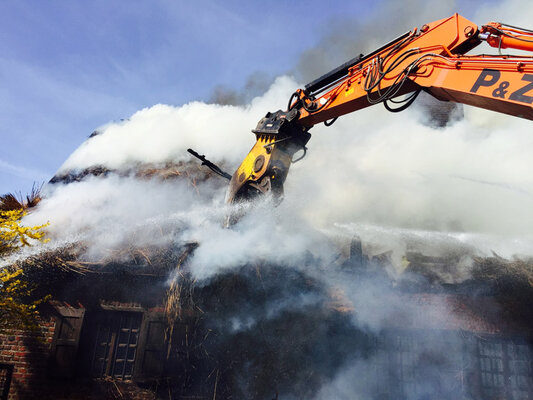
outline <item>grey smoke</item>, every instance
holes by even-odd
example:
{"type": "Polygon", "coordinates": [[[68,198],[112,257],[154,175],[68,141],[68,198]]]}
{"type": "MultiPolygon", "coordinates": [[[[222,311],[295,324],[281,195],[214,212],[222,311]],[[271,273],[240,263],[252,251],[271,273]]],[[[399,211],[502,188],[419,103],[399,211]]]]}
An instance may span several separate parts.
{"type": "Polygon", "coordinates": [[[361,18],[352,18],[348,17],[330,21],[325,29],[325,33],[316,46],[303,52],[292,72],[299,81],[308,82],[322,75],[333,68],[361,54],[367,54],[415,27],[420,26],[425,23],[447,17],[458,11],[456,1],[429,2],[418,0],[412,0],[401,2],[386,0],[377,5],[371,15],[361,18]]]}
{"type": "MultiPolygon", "coordinates": [[[[443,129],[435,129],[419,122],[419,111],[414,109],[398,114],[389,114],[379,107],[372,107],[339,119],[331,128],[313,127],[307,158],[291,167],[285,190],[285,200],[275,212],[301,219],[311,229],[328,229],[334,223],[354,223],[431,231],[457,230],[502,237],[506,240],[491,240],[498,246],[494,250],[504,256],[512,256],[517,249],[509,243],[530,243],[533,216],[530,212],[533,187],[529,172],[533,167],[528,151],[533,138],[529,132],[530,122],[473,108],[465,108],[465,117],[443,129]],[[500,185],[488,185],[484,182],[498,182],[500,185]]],[[[92,137],[70,156],[59,172],[80,171],[97,166],[115,170],[129,171],[140,165],[164,166],[168,162],[195,162],[186,151],[190,146],[233,172],[255,140],[249,130],[265,112],[279,107],[299,84],[286,77],[277,79],[265,95],[254,99],[249,105],[237,107],[193,103],[178,107],[159,105],[140,111],[125,121],[100,128],[101,134],[92,137]]],[[[157,205],[145,217],[190,211],[190,186],[178,184],[173,194],[169,192],[172,182],[165,182],[159,195],[157,180],[141,180],[125,176],[115,181],[94,179],[69,188],[51,187],[49,196],[28,220],[33,224],[51,222],[50,231],[60,236],[65,221],[81,217],[86,234],[103,229],[108,221],[124,219],[125,226],[134,220],[125,210],[135,209],[137,202],[157,205]],[[101,210],[110,210],[107,218],[85,218],[86,214],[105,215],[101,210]],[[126,195],[114,194],[117,187],[126,195]],[[157,197],[157,202],[150,202],[151,195],[157,197]],[[106,202],[106,195],[115,200],[106,202]]],[[[270,225],[273,215],[264,209],[269,218],[259,218],[260,224],[249,223],[250,235],[242,233],[242,240],[261,236],[260,227],[278,232],[295,230],[288,224],[270,225]]],[[[206,191],[209,203],[220,208],[219,214],[224,214],[223,205],[224,190],[222,186],[216,191],[206,191]]],[[[218,234],[230,247],[232,242],[222,229],[214,229],[212,236],[201,232],[201,227],[192,229],[216,246],[218,234]]],[[[237,246],[231,255],[237,259],[253,256],[246,246],[237,246]]],[[[231,266],[232,260],[226,255],[219,257],[214,251],[213,258],[231,266]]],[[[197,255],[203,257],[200,264],[212,267],[201,248],[197,255]]],[[[304,246],[294,247],[297,254],[304,246]]],[[[78,221],[71,223],[74,231],[78,221]]],[[[306,232],[293,237],[305,237],[306,232]]]]}
{"type": "Polygon", "coordinates": [[[274,81],[274,77],[265,72],[258,71],[248,76],[244,87],[240,89],[236,89],[222,85],[219,85],[215,87],[208,101],[208,103],[224,105],[241,106],[249,103],[252,99],[265,93],[274,81]]]}

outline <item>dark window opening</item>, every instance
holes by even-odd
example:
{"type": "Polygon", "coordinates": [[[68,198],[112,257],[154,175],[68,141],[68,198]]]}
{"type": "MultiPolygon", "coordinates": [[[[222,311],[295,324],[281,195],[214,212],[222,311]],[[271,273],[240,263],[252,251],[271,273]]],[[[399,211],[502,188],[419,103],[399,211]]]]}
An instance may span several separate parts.
{"type": "Polygon", "coordinates": [[[513,400],[527,400],[533,398],[532,375],[532,356],[530,347],[525,344],[515,342],[511,340],[495,339],[480,339],[478,342],[478,354],[480,379],[483,395],[488,399],[504,397],[513,400]]]}
{"type": "Polygon", "coordinates": [[[509,359],[509,378],[511,397],[514,400],[525,400],[530,399],[533,394],[532,385],[532,358],[530,349],[527,345],[521,344],[507,343],[507,352],[509,359]]]}
{"type": "Polygon", "coordinates": [[[0,400],[7,400],[8,398],[11,382],[14,366],[11,364],[0,363],[0,400]]]}
{"type": "Polygon", "coordinates": [[[457,336],[451,333],[441,332],[396,332],[392,331],[377,340],[377,350],[372,357],[372,362],[374,366],[374,377],[373,399],[402,400],[437,398],[441,400],[455,400],[463,397],[464,389],[464,373],[463,344],[457,336]]]}
{"type": "Polygon", "coordinates": [[[479,351],[480,373],[482,387],[485,394],[493,397],[503,391],[504,383],[503,356],[503,347],[501,342],[486,342],[480,341],[478,344],[479,351]]]}
{"type": "Polygon", "coordinates": [[[392,364],[396,366],[393,371],[394,380],[400,392],[405,393],[417,393],[419,390],[420,372],[418,366],[418,355],[420,351],[419,346],[420,344],[414,337],[406,335],[398,335],[393,338],[392,347],[394,350],[390,355],[392,364]]]}
{"type": "Polygon", "coordinates": [[[142,320],[142,313],[136,312],[104,312],[97,322],[91,367],[92,375],[96,377],[111,377],[126,380],[132,379],[133,375],[137,352],[139,334],[142,320]]]}

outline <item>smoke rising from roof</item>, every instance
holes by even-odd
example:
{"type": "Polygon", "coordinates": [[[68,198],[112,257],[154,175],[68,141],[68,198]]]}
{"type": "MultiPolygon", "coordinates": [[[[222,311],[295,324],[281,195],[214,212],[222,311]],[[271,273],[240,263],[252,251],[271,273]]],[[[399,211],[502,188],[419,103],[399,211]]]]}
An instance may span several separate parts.
{"type": "Polygon", "coordinates": [[[264,72],[260,72],[258,71],[248,76],[244,87],[240,90],[233,89],[222,85],[216,86],[208,102],[209,103],[224,105],[246,105],[255,97],[263,95],[268,89],[274,81],[273,77],[264,72]]]}
{"type": "MultiPolygon", "coordinates": [[[[378,106],[344,116],[331,127],[317,126],[313,128],[307,159],[291,167],[285,190],[286,200],[275,212],[296,215],[309,226],[328,229],[333,224],[366,224],[427,231],[456,232],[456,238],[471,239],[470,233],[498,235],[498,240],[490,240],[491,245],[500,243],[494,251],[510,257],[515,251],[527,252],[531,238],[533,181],[529,173],[533,165],[528,149],[532,148],[533,138],[529,131],[530,122],[478,109],[465,108],[465,117],[440,130],[420,123],[420,110],[410,109],[398,115],[388,113],[378,106]],[[527,246],[505,247],[518,240],[527,246]]],[[[192,161],[186,149],[191,147],[233,172],[253,143],[253,135],[248,131],[264,113],[284,105],[289,93],[299,85],[288,77],[277,79],[265,95],[254,99],[246,106],[226,106],[192,103],[179,107],[159,105],[139,111],[128,120],[100,128],[101,134],[91,137],[74,152],[60,169],[59,174],[98,166],[127,171],[138,165],[163,165],[171,161],[185,162],[192,161]]],[[[183,204],[191,204],[189,188],[167,182],[159,186],[153,181],[144,182],[132,178],[112,176],[109,180],[90,179],[72,187],[50,186],[50,193],[39,211],[31,216],[32,223],[40,219],[52,221],[51,230],[64,231],[64,223],[53,223],[90,215],[87,228],[103,229],[108,221],[125,219],[125,224],[138,225],[138,215],[129,211],[151,207],[151,216],[177,213],[183,204]],[[114,211],[104,218],[107,210],[116,210],[119,214],[114,218],[114,211]]],[[[208,192],[209,204],[222,204],[223,188],[219,187],[217,192],[208,192]]]]}

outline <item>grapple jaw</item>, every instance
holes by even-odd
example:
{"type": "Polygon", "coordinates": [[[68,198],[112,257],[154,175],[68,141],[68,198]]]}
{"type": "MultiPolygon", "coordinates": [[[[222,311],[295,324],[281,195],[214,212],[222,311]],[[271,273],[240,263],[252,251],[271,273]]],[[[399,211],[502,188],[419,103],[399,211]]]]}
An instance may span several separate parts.
{"type": "Polygon", "coordinates": [[[277,200],[283,196],[283,185],[288,173],[289,168],[295,153],[300,150],[306,150],[305,146],[311,136],[304,127],[297,122],[299,113],[294,109],[288,112],[278,111],[274,113],[269,113],[258,122],[256,129],[252,130],[256,137],[256,143],[231,178],[225,201],[230,204],[251,199],[259,195],[271,193],[277,200]]]}

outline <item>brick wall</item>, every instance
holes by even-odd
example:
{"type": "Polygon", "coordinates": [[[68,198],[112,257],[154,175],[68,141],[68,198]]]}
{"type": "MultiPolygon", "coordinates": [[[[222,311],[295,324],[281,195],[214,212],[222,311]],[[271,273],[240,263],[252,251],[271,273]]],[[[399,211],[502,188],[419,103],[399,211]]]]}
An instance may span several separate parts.
{"type": "Polygon", "coordinates": [[[46,380],[49,354],[54,335],[55,327],[55,320],[52,318],[42,318],[39,322],[39,330],[35,332],[18,330],[10,331],[0,335],[0,363],[6,363],[14,366],[12,380],[9,395],[9,399],[21,399],[40,398],[39,394],[43,392],[47,384],[46,380]]]}

